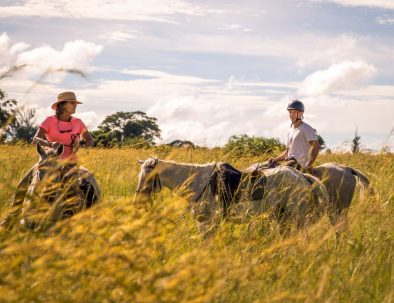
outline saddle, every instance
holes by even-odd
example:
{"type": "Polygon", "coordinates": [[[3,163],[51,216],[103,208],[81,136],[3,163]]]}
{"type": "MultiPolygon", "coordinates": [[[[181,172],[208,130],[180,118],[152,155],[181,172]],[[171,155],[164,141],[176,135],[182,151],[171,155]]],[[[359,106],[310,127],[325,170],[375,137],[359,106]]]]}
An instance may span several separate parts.
{"type": "Polygon", "coordinates": [[[226,217],[228,212],[228,208],[234,203],[238,203],[241,197],[251,200],[260,200],[264,198],[266,183],[266,178],[259,164],[257,163],[243,171],[238,170],[228,163],[222,162],[216,164],[215,170],[211,178],[211,187],[215,195],[218,195],[223,209],[223,216],[226,217]]]}
{"type": "Polygon", "coordinates": [[[244,183],[246,184],[246,191],[247,195],[250,200],[262,200],[266,192],[266,187],[267,179],[264,174],[263,169],[268,168],[259,163],[254,163],[249,167],[242,171],[244,183]]]}

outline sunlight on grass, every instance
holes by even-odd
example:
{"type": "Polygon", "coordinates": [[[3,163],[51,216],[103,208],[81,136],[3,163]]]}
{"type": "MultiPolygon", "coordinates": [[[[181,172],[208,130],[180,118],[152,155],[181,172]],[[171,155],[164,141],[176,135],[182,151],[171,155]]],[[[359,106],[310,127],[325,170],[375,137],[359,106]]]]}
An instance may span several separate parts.
{"type": "MultiPolygon", "coordinates": [[[[140,166],[137,161],[153,155],[182,162],[205,163],[215,161],[228,161],[241,169],[266,158],[252,157],[229,159],[219,150],[182,150],[93,149],[80,151],[80,163],[95,173],[104,197],[101,203],[66,220],[59,222],[46,233],[0,231],[0,302],[184,302],[392,302],[394,297],[392,268],[393,264],[394,198],[394,155],[323,155],[318,158],[319,163],[336,162],[352,166],[364,172],[370,178],[373,190],[364,197],[356,193],[349,214],[350,229],[337,241],[327,218],[323,217],[318,223],[287,238],[281,238],[276,223],[264,215],[243,223],[223,222],[213,237],[205,241],[201,240],[194,220],[184,199],[165,189],[157,195],[152,206],[143,207],[132,203],[140,166]]],[[[18,181],[37,159],[33,146],[0,146],[0,214],[4,216],[10,205],[13,192],[18,181]]]]}

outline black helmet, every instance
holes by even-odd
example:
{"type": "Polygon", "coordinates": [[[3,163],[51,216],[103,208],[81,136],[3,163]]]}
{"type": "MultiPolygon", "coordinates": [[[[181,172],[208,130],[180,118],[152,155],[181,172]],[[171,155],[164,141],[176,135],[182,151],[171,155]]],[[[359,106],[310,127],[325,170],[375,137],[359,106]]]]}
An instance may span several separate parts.
{"type": "Polygon", "coordinates": [[[297,100],[294,100],[290,102],[287,107],[287,110],[293,109],[294,110],[298,110],[302,112],[304,112],[304,105],[301,101],[297,100]]]}

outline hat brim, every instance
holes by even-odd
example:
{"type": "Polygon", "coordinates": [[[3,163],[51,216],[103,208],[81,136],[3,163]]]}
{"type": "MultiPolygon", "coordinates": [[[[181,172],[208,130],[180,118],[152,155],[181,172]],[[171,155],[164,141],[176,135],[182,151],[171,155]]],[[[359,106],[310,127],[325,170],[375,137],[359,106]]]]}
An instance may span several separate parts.
{"type": "Polygon", "coordinates": [[[58,101],[52,104],[51,107],[54,111],[55,110],[57,109],[57,105],[62,102],[74,102],[78,104],[83,104],[82,102],[75,100],[65,100],[61,101],[58,101]]]}

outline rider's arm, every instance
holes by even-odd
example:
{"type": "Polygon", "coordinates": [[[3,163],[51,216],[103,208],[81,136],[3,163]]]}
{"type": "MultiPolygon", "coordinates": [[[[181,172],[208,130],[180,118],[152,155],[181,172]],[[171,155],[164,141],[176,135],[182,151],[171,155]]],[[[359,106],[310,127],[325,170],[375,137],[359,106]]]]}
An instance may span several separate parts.
{"type": "Polygon", "coordinates": [[[307,168],[312,168],[312,166],[318,155],[320,148],[320,146],[317,140],[312,140],[314,141],[309,141],[309,142],[311,146],[309,153],[310,155],[309,159],[310,159],[308,163],[307,164],[307,168]]]}
{"type": "Polygon", "coordinates": [[[50,147],[54,147],[55,143],[54,142],[50,142],[45,139],[45,137],[46,131],[41,127],[40,126],[36,133],[34,137],[32,142],[35,143],[40,143],[40,145],[50,147]]]}
{"type": "Polygon", "coordinates": [[[89,132],[90,131],[87,131],[83,132],[82,136],[86,143],[85,144],[86,147],[92,147],[94,145],[94,141],[93,138],[89,132]]]}
{"type": "Polygon", "coordinates": [[[278,162],[282,161],[286,159],[288,155],[288,150],[286,149],[282,154],[277,157],[272,159],[273,161],[278,162]]]}

